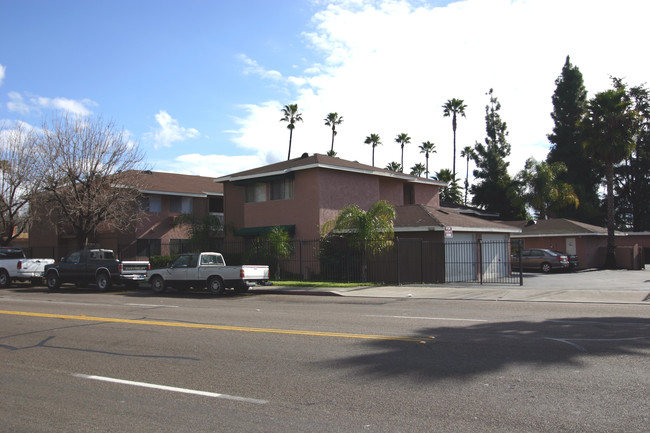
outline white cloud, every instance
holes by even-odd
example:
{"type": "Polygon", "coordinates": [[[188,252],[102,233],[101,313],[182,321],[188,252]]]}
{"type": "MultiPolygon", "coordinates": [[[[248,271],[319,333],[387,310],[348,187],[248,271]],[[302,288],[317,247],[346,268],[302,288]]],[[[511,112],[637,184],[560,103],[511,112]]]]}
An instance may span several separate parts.
{"type": "Polygon", "coordinates": [[[145,134],[145,139],[152,142],[155,149],[163,147],[171,147],[173,143],[193,138],[200,136],[199,131],[193,128],[189,128],[181,127],[176,119],[173,119],[166,111],[162,110],[154,116],[159,126],[153,132],[145,134]]]}
{"type": "Polygon", "coordinates": [[[39,112],[43,110],[56,110],[63,111],[70,114],[83,117],[91,115],[93,113],[90,107],[97,106],[97,103],[89,99],[77,100],[59,97],[55,98],[51,98],[31,95],[24,96],[18,92],[13,91],[8,94],[10,100],[7,104],[8,111],[16,112],[24,115],[34,111],[39,112]]]}
{"type": "Polygon", "coordinates": [[[253,74],[265,79],[278,80],[282,79],[282,74],[278,71],[266,69],[261,66],[254,60],[243,54],[239,54],[238,58],[245,66],[243,71],[245,75],[253,74]]]}
{"type": "Polygon", "coordinates": [[[239,156],[188,154],[175,157],[172,161],[166,160],[155,162],[156,170],[175,173],[197,175],[209,177],[218,177],[260,166],[268,164],[260,155],[239,156]]]}
{"type": "Polygon", "coordinates": [[[6,71],[6,66],[0,64],[0,86],[2,85],[5,77],[6,71]]]}
{"type": "MultiPolygon", "coordinates": [[[[443,117],[441,105],[448,99],[459,98],[467,103],[466,117],[458,120],[457,151],[485,138],[485,107],[489,101],[486,94],[491,87],[502,105],[501,118],[507,122],[512,152],[509,162],[512,173],[519,171],[528,157],[544,160],[549,146],[546,136],[552,129],[551,98],[566,55],[581,69],[590,96],[610,86],[609,75],[625,77],[629,84],[643,84],[650,75],[649,65],[639,53],[644,52],[646,39],[642,26],[631,25],[630,18],[650,14],[650,3],[627,0],[616,2],[597,0],[469,0],[452,3],[445,7],[424,6],[423,2],[409,2],[404,0],[364,1],[330,3],[313,17],[313,30],[304,34],[308,46],[322,55],[320,63],[307,66],[302,74],[294,73],[285,83],[295,96],[287,101],[267,101],[245,107],[246,115],[239,119],[234,141],[243,148],[257,151],[271,160],[286,159],[289,135],[285,124],[279,122],[282,105],[297,102],[304,119],[294,130],[292,156],[329,150],[331,130],[322,124],[326,114],[335,110],[345,118],[335,139],[335,149],[340,157],[370,164],[372,149],[362,141],[371,133],[379,133],[384,144],[374,151],[377,167],[400,160],[400,147],[393,141],[396,135],[404,131],[413,137],[404,154],[406,169],[425,160],[416,147],[423,141],[434,141],[438,151],[430,159],[430,171],[452,167],[452,120],[443,117]]],[[[456,168],[459,179],[465,175],[464,162],[457,153],[456,168]]],[[[254,71],[258,63],[244,56],[254,71]]],[[[264,77],[264,68],[257,74],[264,77]]]]}

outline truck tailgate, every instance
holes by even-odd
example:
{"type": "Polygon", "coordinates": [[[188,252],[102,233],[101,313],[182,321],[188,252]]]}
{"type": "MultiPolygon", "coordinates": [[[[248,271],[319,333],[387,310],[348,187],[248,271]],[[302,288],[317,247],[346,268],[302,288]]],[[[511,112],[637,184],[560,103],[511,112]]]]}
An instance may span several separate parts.
{"type": "Polygon", "coordinates": [[[269,276],[269,267],[265,265],[245,265],[241,267],[243,274],[243,280],[268,280],[269,276]]]}

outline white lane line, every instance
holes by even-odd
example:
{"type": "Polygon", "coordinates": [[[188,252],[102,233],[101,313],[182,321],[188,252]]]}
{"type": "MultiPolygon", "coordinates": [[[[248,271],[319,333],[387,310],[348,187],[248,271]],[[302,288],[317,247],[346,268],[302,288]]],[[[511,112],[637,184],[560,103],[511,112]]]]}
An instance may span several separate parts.
{"type": "Polygon", "coordinates": [[[243,397],[204,391],[188,389],[148,383],[125,380],[100,376],[80,374],[72,374],[73,376],[85,379],[101,381],[121,384],[161,390],[175,392],[190,394],[214,398],[220,398],[256,404],[265,404],[269,401],[243,397]]]}
{"type": "Polygon", "coordinates": [[[488,322],[488,320],[480,319],[455,318],[433,317],[408,316],[384,315],[365,315],[365,317],[378,317],[389,318],[412,319],[433,320],[456,321],[481,322],[488,322]]]}

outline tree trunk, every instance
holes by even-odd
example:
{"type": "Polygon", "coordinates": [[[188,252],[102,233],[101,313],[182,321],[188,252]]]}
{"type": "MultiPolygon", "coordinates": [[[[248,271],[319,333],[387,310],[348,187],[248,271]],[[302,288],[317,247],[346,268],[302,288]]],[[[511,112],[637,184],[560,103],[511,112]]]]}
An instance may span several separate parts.
{"type": "Polygon", "coordinates": [[[616,269],[616,256],[615,233],[614,208],[613,183],[614,173],[614,168],[613,163],[607,163],[606,168],[606,173],[607,195],[606,199],[607,205],[607,247],[605,267],[608,269],[616,269]]]}
{"type": "Polygon", "coordinates": [[[291,147],[292,141],[292,133],[293,129],[290,129],[290,136],[289,145],[288,156],[288,160],[290,160],[291,147]]]}

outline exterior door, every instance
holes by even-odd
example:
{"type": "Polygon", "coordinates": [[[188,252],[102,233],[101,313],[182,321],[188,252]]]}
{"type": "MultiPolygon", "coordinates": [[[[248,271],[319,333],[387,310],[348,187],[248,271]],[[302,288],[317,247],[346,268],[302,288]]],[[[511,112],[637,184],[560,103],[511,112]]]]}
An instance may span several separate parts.
{"type": "Polygon", "coordinates": [[[565,242],[566,246],[566,248],[565,253],[569,255],[575,255],[577,254],[576,243],[576,239],[574,238],[566,238],[565,242]]]}

